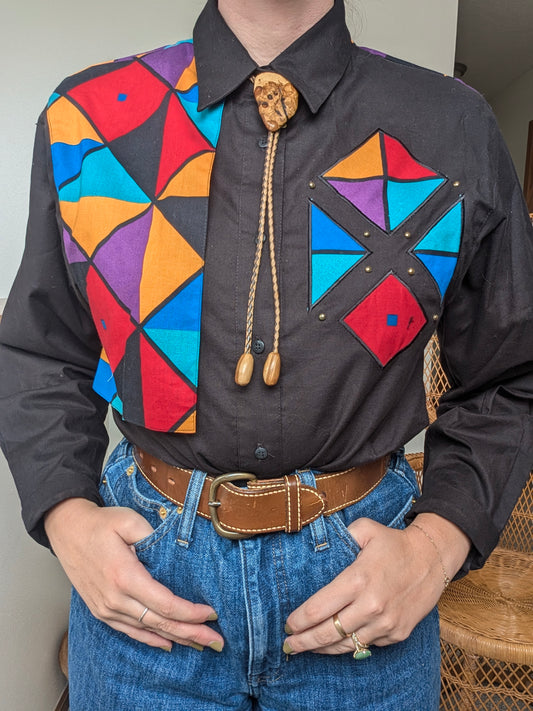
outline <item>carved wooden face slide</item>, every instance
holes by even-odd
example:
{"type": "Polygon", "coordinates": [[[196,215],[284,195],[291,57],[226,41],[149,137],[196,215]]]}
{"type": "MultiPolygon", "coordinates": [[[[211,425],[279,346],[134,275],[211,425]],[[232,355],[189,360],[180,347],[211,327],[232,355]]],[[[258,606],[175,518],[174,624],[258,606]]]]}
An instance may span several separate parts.
{"type": "Polygon", "coordinates": [[[285,126],[287,122],[296,112],[298,105],[298,93],[294,86],[281,75],[273,72],[264,72],[254,77],[254,96],[258,105],[259,112],[264,123],[268,130],[274,132],[285,126]]]}

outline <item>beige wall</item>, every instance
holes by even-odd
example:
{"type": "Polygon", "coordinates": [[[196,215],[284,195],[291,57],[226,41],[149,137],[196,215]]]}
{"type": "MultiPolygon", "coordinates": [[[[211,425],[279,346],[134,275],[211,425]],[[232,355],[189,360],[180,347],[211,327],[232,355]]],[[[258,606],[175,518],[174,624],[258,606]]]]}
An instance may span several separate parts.
{"type": "MultiPolygon", "coordinates": [[[[63,76],[89,64],[159,46],[190,36],[194,19],[204,0],[83,0],[26,0],[13,4],[3,0],[0,40],[3,51],[2,106],[8,108],[0,113],[0,152],[3,168],[0,174],[1,217],[0,222],[0,297],[6,297],[22,252],[27,205],[34,123],[49,95],[63,76]]],[[[67,623],[68,585],[54,558],[27,538],[20,521],[18,501],[4,459],[0,457],[0,528],[5,544],[0,551],[0,657],[0,706],[11,711],[52,711],[64,683],[56,667],[57,644],[67,623]]],[[[455,43],[457,0],[351,0],[360,8],[354,22],[357,41],[447,73],[451,72],[455,43]]]]}
{"type": "Polygon", "coordinates": [[[531,69],[495,96],[491,97],[490,102],[496,114],[501,129],[510,151],[520,179],[523,183],[524,176],[529,126],[529,122],[533,120],[533,69],[531,69]]]}

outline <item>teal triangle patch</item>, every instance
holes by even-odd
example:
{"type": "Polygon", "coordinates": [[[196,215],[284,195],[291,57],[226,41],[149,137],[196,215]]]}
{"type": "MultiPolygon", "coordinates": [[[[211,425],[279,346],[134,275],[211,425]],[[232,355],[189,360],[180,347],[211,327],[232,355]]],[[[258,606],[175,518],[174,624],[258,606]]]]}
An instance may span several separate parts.
{"type": "Polygon", "coordinates": [[[454,206],[434,225],[423,239],[416,245],[415,252],[422,251],[429,251],[444,252],[455,254],[459,252],[461,242],[463,213],[462,202],[459,202],[454,206]]]}
{"type": "Polygon", "coordinates": [[[177,330],[146,328],[145,332],[150,338],[179,370],[196,386],[198,381],[198,362],[197,355],[200,343],[200,332],[188,330],[177,330]]]}
{"type": "Polygon", "coordinates": [[[441,178],[415,181],[400,182],[389,179],[387,183],[387,196],[390,230],[393,230],[403,222],[425,202],[435,190],[443,184],[445,180],[441,178]]]}
{"type": "Polygon", "coordinates": [[[103,148],[89,153],[83,160],[80,176],[59,191],[60,200],[70,202],[76,202],[83,197],[108,197],[132,203],[149,203],[150,199],[139,187],[112,153],[109,148],[103,148]]]}
{"type": "Polygon", "coordinates": [[[312,287],[311,300],[313,305],[337,282],[366,255],[364,254],[327,254],[319,253],[312,255],[312,260],[311,264],[312,272],[312,277],[311,281],[312,287]]]}

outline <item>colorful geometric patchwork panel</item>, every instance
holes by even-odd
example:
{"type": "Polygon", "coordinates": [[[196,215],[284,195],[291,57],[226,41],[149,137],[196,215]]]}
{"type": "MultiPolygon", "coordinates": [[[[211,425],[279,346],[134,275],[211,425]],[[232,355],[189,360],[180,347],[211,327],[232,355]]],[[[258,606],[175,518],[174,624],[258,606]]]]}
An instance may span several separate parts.
{"type": "Polygon", "coordinates": [[[195,432],[203,273],[210,179],[222,116],[222,105],[199,112],[196,72],[192,42],[182,42],[144,55],[92,68],[64,82],[49,101],[48,117],[54,178],[59,198],[66,261],[81,293],[86,296],[103,347],[93,386],[127,420],[157,431],[195,432]],[[127,371],[128,391],[121,389],[127,371]]]}
{"type": "Polygon", "coordinates": [[[425,266],[435,281],[443,299],[454,272],[461,244],[463,228],[463,200],[461,199],[437,221],[437,222],[415,246],[411,251],[425,266]]]}
{"type": "Polygon", "coordinates": [[[342,278],[370,252],[360,244],[324,212],[314,204],[310,202],[310,214],[309,223],[310,227],[311,273],[311,289],[310,302],[312,307],[342,278]]]}
{"type": "Polygon", "coordinates": [[[341,320],[349,330],[368,350],[383,367],[412,342],[427,322],[425,315],[415,296],[399,278],[390,273],[352,310],[341,320]]]}
{"type": "Polygon", "coordinates": [[[325,181],[369,219],[389,234],[399,226],[423,204],[447,180],[444,176],[418,162],[399,140],[379,130],[351,153],[325,172],[322,177],[325,181]]]}

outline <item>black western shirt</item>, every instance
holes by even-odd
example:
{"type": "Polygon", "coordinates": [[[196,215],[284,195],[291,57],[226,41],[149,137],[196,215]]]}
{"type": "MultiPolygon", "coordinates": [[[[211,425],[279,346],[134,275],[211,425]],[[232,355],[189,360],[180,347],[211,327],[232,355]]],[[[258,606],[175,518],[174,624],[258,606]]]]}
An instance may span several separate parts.
{"type": "MultiPolygon", "coordinates": [[[[194,28],[199,112],[225,103],[210,186],[198,384],[197,432],[193,434],[160,433],[114,414],[117,425],[129,440],[170,463],[211,472],[248,471],[267,478],[307,467],[331,472],[372,460],[400,447],[427,425],[422,373],[424,346],[437,328],[451,389],[441,401],[438,419],[427,431],[424,492],[411,513],[433,511],[456,523],[473,541],[468,566],[480,566],[495,544],[533,461],[533,237],[519,183],[490,109],[479,95],[455,80],[355,46],[348,37],[342,1],[268,67],[288,78],[299,92],[299,109],[280,134],[273,179],[275,244],[281,300],[281,376],[277,385],[268,388],[260,378],[264,361],[273,344],[274,308],[267,245],[260,269],[253,326],[254,376],[246,388],[235,385],[234,370],[244,345],[247,302],[255,250],[267,133],[259,117],[250,78],[258,68],[209,1],[194,28]]],[[[25,523],[36,540],[46,542],[41,518],[53,504],[78,495],[98,502],[98,482],[107,441],[103,422],[108,404],[91,389],[101,349],[97,329],[67,270],[53,178],[49,132],[42,116],[37,129],[26,251],[0,327],[0,425],[2,444],[21,494],[25,523]]],[[[148,125],[130,150],[149,171],[161,142],[152,141],[148,125]]],[[[102,64],[66,81],[71,87],[106,72],[102,64]]],[[[128,169],[121,139],[109,140],[105,148],[128,169]]]]}

